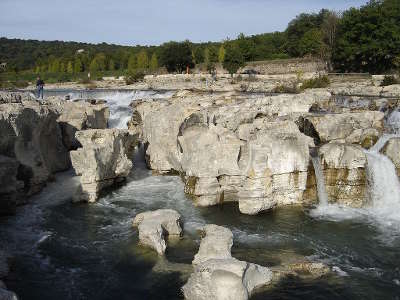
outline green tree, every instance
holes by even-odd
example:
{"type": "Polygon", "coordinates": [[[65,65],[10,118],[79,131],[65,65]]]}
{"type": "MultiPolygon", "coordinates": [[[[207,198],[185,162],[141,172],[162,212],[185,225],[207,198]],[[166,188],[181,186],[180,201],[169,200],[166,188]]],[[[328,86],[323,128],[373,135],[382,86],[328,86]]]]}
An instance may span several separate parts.
{"type": "Polygon", "coordinates": [[[343,71],[381,73],[386,72],[394,68],[394,58],[400,54],[400,1],[396,0],[385,0],[381,1],[371,1],[360,8],[353,8],[345,12],[339,24],[338,35],[333,54],[333,61],[336,69],[343,71]]]}
{"type": "Polygon", "coordinates": [[[202,47],[196,47],[193,52],[193,60],[195,64],[200,64],[204,62],[204,51],[202,47]]]}
{"type": "Polygon", "coordinates": [[[223,63],[224,62],[225,54],[225,49],[224,45],[221,45],[218,52],[218,61],[219,63],[223,63]]]}
{"type": "Polygon", "coordinates": [[[168,72],[174,72],[176,71],[180,73],[188,67],[193,69],[194,65],[192,58],[192,53],[191,46],[190,42],[186,41],[184,42],[170,42],[162,45],[161,54],[161,63],[167,68],[168,72]]]}
{"type": "Polygon", "coordinates": [[[321,56],[322,52],[324,48],[323,37],[322,33],[319,29],[315,28],[306,32],[300,40],[298,45],[298,49],[300,56],[310,55],[315,56],[321,56]]]}
{"type": "Polygon", "coordinates": [[[100,68],[98,64],[98,60],[94,58],[90,64],[89,69],[91,74],[91,78],[97,79],[96,78],[98,75],[99,70],[100,72],[100,68]]]}
{"type": "Polygon", "coordinates": [[[137,68],[142,69],[147,69],[149,66],[149,60],[148,55],[146,51],[147,50],[142,50],[138,53],[137,58],[137,68]]]}
{"type": "Polygon", "coordinates": [[[50,66],[50,70],[48,70],[52,73],[58,73],[60,70],[60,61],[57,59],[53,60],[53,61],[50,66]]]}
{"type": "Polygon", "coordinates": [[[69,61],[67,65],[67,73],[72,74],[74,71],[73,65],[71,61],[69,61]]]}
{"type": "Polygon", "coordinates": [[[243,67],[245,64],[245,60],[243,55],[240,49],[237,44],[229,44],[226,50],[223,66],[231,75],[233,78],[233,74],[237,72],[239,68],[243,67]]]}
{"type": "Polygon", "coordinates": [[[132,53],[129,57],[128,64],[128,71],[130,72],[134,71],[137,67],[137,60],[136,55],[132,53]]]}
{"type": "Polygon", "coordinates": [[[73,71],[74,69],[74,73],[79,73],[83,71],[83,68],[81,60],[78,58],[76,58],[74,62],[74,66],[73,71]]]}
{"type": "Polygon", "coordinates": [[[108,70],[113,71],[115,70],[115,63],[113,59],[110,59],[109,62],[108,66],[108,70]]]}
{"type": "Polygon", "coordinates": [[[150,61],[150,70],[154,72],[155,71],[159,68],[158,59],[156,53],[153,53],[150,61]]]}

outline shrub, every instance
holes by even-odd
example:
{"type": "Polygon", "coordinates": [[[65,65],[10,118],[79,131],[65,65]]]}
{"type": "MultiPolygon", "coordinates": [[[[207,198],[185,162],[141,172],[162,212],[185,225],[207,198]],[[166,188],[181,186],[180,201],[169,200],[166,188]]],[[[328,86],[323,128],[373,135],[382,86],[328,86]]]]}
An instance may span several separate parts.
{"type": "Polygon", "coordinates": [[[296,94],[300,92],[300,91],[298,88],[296,83],[295,82],[291,84],[293,85],[289,85],[281,84],[276,86],[272,91],[274,93],[281,93],[296,94]]]}
{"type": "Polygon", "coordinates": [[[306,80],[303,81],[301,88],[303,90],[307,89],[320,88],[325,88],[329,86],[330,85],[330,81],[328,77],[329,76],[323,75],[325,76],[319,76],[319,77],[306,80]]]}
{"type": "Polygon", "coordinates": [[[380,85],[381,87],[397,84],[399,83],[399,81],[395,76],[391,75],[385,75],[383,80],[380,85]]]}
{"type": "Polygon", "coordinates": [[[129,72],[129,73],[125,78],[125,83],[128,85],[130,85],[137,82],[143,81],[145,74],[143,71],[131,71],[133,72],[129,72]]]}

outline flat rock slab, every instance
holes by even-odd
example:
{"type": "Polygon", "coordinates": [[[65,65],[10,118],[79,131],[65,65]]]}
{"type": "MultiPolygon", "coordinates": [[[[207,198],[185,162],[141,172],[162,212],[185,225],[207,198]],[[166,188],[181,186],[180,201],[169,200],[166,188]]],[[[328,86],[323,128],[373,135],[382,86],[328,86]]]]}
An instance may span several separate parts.
{"type": "Polygon", "coordinates": [[[165,235],[174,236],[180,236],[182,232],[182,229],[180,224],[181,220],[180,214],[174,210],[168,209],[159,209],[161,210],[152,211],[141,213],[136,216],[133,221],[133,226],[138,227],[139,233],[139,237],[140,243],[149,247],[155,250],[160,255],[164,255],[166,248],[165,235]]]}

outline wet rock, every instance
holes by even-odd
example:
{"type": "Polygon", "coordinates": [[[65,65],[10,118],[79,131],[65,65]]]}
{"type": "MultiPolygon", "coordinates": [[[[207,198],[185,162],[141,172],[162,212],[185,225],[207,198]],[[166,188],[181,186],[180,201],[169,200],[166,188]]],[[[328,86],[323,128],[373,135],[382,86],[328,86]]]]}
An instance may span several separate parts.
{"type": "Polygon", "coordinates": [[[202,231],[202,235],[203,235],[199,250],[195,256],[193,261],[193,265],[198,265],[208,260],[213,259],[224,259],[231,258],[231,248],[233,244],[233,237],[232,232],[228,229],[224,227],[211,224],[203,227],[202,231]]]}
{"type": "Polygon", "coordinates": [[[198,253],[193,261],[195,268],[194,272],[190,277],[184,287],[182,288],[185,298],[189,300],[212,299],[248,299],[256,288],[267,285],[272,282],[273,276],[272,271],[265,267],[235,259],[231,257],[232,233],[229,229],[215,225],[207,225],[202,229],[205,235],[202,239],[198,253]]]}
{"type": "Polygon", "coordinates": [[[382,149],[381,152],[385,155],[392,161],[395,166],[397,174],[400,178],[400,137],[394,137],[390,139],[389,139],[385,145],[382,149]]]}
{"type": "Polygon", "coordinates": [[[383,125],[384,115],[382,112],[372,111],[364,111],[360,112],[335,114],[312,115],[301,117],[301,131],[312,137],[319,143],[325,143],[334,141],[352,144],[359,144],[366,148],[373,146],[382,134],[384,126],[383,125]]]}
{"type": "Polygon", "coordinates": [[[161,209],[159,210],[141,213],[136,216],[133,221],[133,226],[138,227],[139,233],[139,237],[140,243],[149,247],[155,250],[159,255],[163,255],[166,249],[166,245],[165,236],[173,236],[178,237],[181,235],[182,229],[180,225],[181,221],[181,217],[179,213],[174,210],[168,209],[161,209]]]}
{"type": "Polygon", "coordinates": [[[0,288],[0,300],[18,300],[18,299],[17,295],[13,292],[3,288],[0,288]]]}
{"type": "Polygon", "coordinates": [[[128,130],[112,129],[88,129],[90,130],[77,131],[75,137],[83,147],[75,151],[71,151],[71,159],[73,167],[78,175],[81,175],[80,181],[81,185],[74,198],[74,201],[80,201],[95,202],[97,199],[101,190],[116,183],[123,181],[128,175],[132,168],[132,152],[137,142],[137,136],[131,134],[128,130]]]}
{"type": "Polygon", "coordinates": [[[367,158],[361,146],[357,145],[334,143],[329,143],[319,148],[319,154],[321,158],[321,162],[324,175],[327,194],[330,202],[337,203],[353,207],[364,207],[367,203],[367,183],[366,172],[367,158]]]}
{"type": "Polygon", "coordinates": [[[58,114],[46,106],[34,101],[28,101],[21,104],[4,104],[0,105],[0,155],[11,157],[20,163],[18,170],[17,178],[24,182],[23,194],[29,196],[40,191],[52,174],[70,168],[70,162],[68,153],[63,144],[61,131],[57,122],[58,114]]]}

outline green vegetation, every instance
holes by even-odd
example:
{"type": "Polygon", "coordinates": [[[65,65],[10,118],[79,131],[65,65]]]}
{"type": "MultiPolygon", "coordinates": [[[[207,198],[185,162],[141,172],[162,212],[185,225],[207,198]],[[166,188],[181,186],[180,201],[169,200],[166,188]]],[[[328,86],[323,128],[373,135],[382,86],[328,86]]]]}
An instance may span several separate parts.
{"type": "Polygon", "coordinates": [[[399,84],[400,82],[395,76],[391,75],[386,75],[380,85],[381,86],[383,87],[386,86],[397,84],[399,84]]]}
{"type": "Polygon", "coordinates": [[[302,90],[308,89],[319,88],[325,88],[329,86],[330,85],[330,81],[327,75],[324,76],[319,76],[319,77],[306,80],[303,81],[301,87],[302,90]]]}
{"type": "MultiPolygon", "coordinates": [[[[7,63],[0,70],[0,86],[25,85],[25,81],[33,81],[39,73],[47,83],[53,82],[81,80],[91,73],[91,79],[97,79],[103,76],[118,76],[125,75],[134,79],[139,74],[159,73],[167,71],[180,73],[199,64],[210,72],[219,62],[233,75],[246,62],[267,60],[306,57],[323,59],[330,69],[343,72],[400,73],[400,0],[372,0],[359,8],[351,8],[342,14],[324,9],[317,13],[300,14],[289,23],[285,31],[246,36],[242,33],[236,39],[219,42],[193,43],[189,41],[179,42],[172,41],[159,46],[120,46],[103,43],[98,45],[72,42],[24,40],[0,38],[0,63],[7,63]]],[[[307,82],[306,85],[319,85],[324,82],[307,82]]]]}

